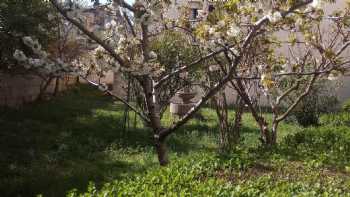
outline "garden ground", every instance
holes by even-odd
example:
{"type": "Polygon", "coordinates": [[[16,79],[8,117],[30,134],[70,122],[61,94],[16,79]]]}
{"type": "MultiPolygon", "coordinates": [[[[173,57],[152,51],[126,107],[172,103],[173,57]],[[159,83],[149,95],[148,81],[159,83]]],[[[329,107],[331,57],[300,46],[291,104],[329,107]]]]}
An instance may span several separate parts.
{"type": "MultiPolygon", "coordinates": [[[[153,148],[150,130],[144,129],[141,122],[131,112],[129,128],[124,129],[124,107],[97,91],[82,85],[49,102],[33,104],[18,110],[1,109],[0,118],[0,188],[1,196],[34,196],[40,194],[44,196],[76,196],[80,195],[91,196],[162,196],[296,196],[350,196],[350,127],[348,114],[323,115],[321,127],[304,129],[291,122],[281,124],[278,146],[269,149],[259,146],[257,126],[248,114],[244,115],[242,134],[242,143],[231,151],[224,153],[219,153],[217,145],[217,122],[214,110],[207,108],[200,110],[205,120],[192,120],[168,140],[171,164],[167,167],[160,168],[153,148]]],[[[163,119],[165,124],[170,124],[172,119],[168,113],[163,119]]]]}

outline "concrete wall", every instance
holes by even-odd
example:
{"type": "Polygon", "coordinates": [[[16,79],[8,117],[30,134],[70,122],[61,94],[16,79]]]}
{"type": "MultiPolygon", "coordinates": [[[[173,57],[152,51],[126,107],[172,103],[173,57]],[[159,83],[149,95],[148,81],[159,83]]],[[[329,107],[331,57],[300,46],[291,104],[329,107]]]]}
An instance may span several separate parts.
{"type": "MultiPolygon", "coordinates": [[[[350,98],[350,73],[340,78],[336,81],[330,81],[324,85],[328,86],[335,87],[334,92],[329,93],[331,94],[335,93],[337,96],[340,103],[341,104],[350,98]]],[[[325,16],[330,15],[335,11],[344,9],[346,6],[346,0],[336,0],[335,3],[331,3],[325,4],[324,9],[325,16]]],[[[237,93],[232,89],[227,87],[225,90],[228,102],[231,104],[235,103],[237,93]]],[[[287,44],[280,46],[282,48],[276,49],[277,53],[282,56],[289,57],[290,55],[287,44]]],[[[260,94],[261,96],[259,100],[260,105],[269,105],[267,100],[265,96],[264,96],[262,92],[258,93],[253,90],[251,92],[252,98],[256,98],[255,94],[260,94]]],[[[321,31],[325,33],[323,40],[327,38],[327,33],[329,30],[329,20],[325,19],[322,23],[321,27],[321,31]]],[[[285,32],[276,32],[276,36],[282,40],[288,40],[288,34],[285,32]]],[[[300,48],[296,45],[296,51],[298,55],[302,55],[304,51],[302,47],[300,48]]],[[[344,52],[344,55],[346,57],[350,55],[350,51],[349,49],[344,52]]]]}
{"type": "MultiPolygon", "coordinates": [[[[17,108],[23,105],[23,104],[33,102],[38,96],[40,92],[40,87],[43,81],[42,79],[34,75],[18,75],[14,76],[8,74],[0,73],[0,106],[4,106],[17,108]]],[[[76,77],[70,76],[66,76],[60,80],[59,87],[59,91],[63,91],[76,83],[76,77]]],[[[47,89],[46,94],[53,94],[56,86],[56,80],[53,80],[50,84],[47,89]]]]}
{"type": "MultiPolygon", "coordinates": [[[[336,91],[338,96],[339,101],[342,103],[348,99],[350,99],[350,75],[346,75],[339,80],[341,83],[339,87],[336,91]]],[[[346,5],[346,1],[348,0],[336,0],[336,3],[334,4],[328,4],[325,9],[325,14],[331,15],[330,14],[333,12],[337,10],[341,10],[347,7],[346,5]]],[[[350,50],[347,50],[345,55],[348,56],[350,55],[350,50]]],[[[327,28],[326,26],[325,29],[327,28]]]]}
{"type": "Polygon", "coordinates": [[[338,98],[341,103],[345,102],[346,100],[350,99],[350,76],[347,76],[343,77],[340,81],[341,83],[339,89],[336,91],[337,93],[338,98]]]}
{"type": "MultiPolygon", "coordinates": [[[[193,9],[197,9],[198,11],[198,18],[202,18],[207,16],[208,12],[209,4],[208,0],[189,0],[191,1],[185,0],[172,0],[172,2],[169,8],[166,10],[165,17],[169,19],[176,20],[180,18],[182,13],[181,12],[181,8],[183,7],[187,7],[193,9]]],[[[189,17],[192,19],[195,19],[193,18],[189,17]]]]}
{"type": "MultiPolygon", "coordinates": [[[[335,92],[339,99],[340,103],[342,103],[348,99],[350,98],[350,75],[346,75],[342,77],[341,77],[335,86],[333,81],[329,81],[329,85],[336,87],[335,92]]],[[[324,10],[325,16],[328,16],[333,15],[333,12],[343,10],[347,7],[346,4],[346,0],[336,0],[335,3],[328,3],[324,5],[324,10]]],[[[331,34],[327,34],[328,31],[329,33],[330,24],[331,24],[329,19],[324,19],[321,24],[321,31],[324,35],[323,36],[323,40],[330,40],[330,38],[331,34]]],[[[282,45],[281,49],[277,49],[278,53],[282,55],[283,56],[290,56],[287,45],[282,45]]],[[[288,34],[284,32],[277,32],[276,36],[283,39],[288,39],[288,34]]],[[[305,50],[303,47],[300,48],[296,45],[295,51],[297,55],[302,55],[305,50]]],[[[347,58],[350,54],[350,50],[348,49],[343,52],[345,58],[347,58]]]]}
{"type": "MultiPolygon", "coordinates": [[[[44,81],[37,76],[33,75],[11,75],[3,73],[0,73],[0,107],[5,106],[13,108],[17,108],[27,103],[35,101],[40,93],[40,87],[44,81]]],[[[125,83],[118,74],[115,74],[111,71],[106,74],[106,77],[101,78],[93,74],[88,77],[90,81],[91,80],[95,82],[105,83],[111,85],[113,84],[114,90],[113,88],[114,93],[125,96],[125,92],[122,87],[125,87],[125,83]]],[[[77,81],[77,77],[68,75],[59,80],[59,91],[65,91],[70,87],[75,85],[77,81]]],[[[45,93],[47,95],[51,95],[54,93],[56,85],[56,80],[53,80],[49,85],[45,93]]],[[[85,83],[87,82],[81,79],[78,81],[81,83],[85,83]]]]}

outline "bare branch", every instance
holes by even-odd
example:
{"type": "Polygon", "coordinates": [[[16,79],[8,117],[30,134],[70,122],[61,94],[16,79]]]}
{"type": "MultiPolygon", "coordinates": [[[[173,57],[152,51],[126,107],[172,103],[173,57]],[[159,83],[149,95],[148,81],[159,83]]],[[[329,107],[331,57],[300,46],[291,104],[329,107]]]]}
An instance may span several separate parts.
{"type": "Polygon", "coordinates": [[[300,85],[300,81],[297,81],[295,85],[294,85],[290,88],[286,90],[283,94],[278,97],[277,97],[276,101],[276,105],[279,105],[282,100],[293,91],[297,89],[298,89],[299,85],[300,85]]]}
{"type": "Polygon", "coordinates": [[[135,30],[129,17],[126,12],[123,12],[123,15],[132,33],[135,38],[137,36],[135,30]]]}
{"type": "Polygon", "coordinates": [[[180,67],[174,71],[165,76],[156,82],[155,87],[155,88],[159,88],[160,85],[173,76],[182,72],[186,71],[192,67],[196,65],[197,65],[205,60],[209,59],[218,54],[226,50],[228,50],[224,48],[210,53],[203,57],[187,65],[180,67]]]}
{"type": "MultiPolygon", "coordinates": [[[[174,131],[178,128],[184,124],[199,110],[201,106],[205,103],[213,96],[229,81],[230,81],[233,73],[233,69],[230,69],[230,72],[221,80],[210,89],[195,105],[195,106],[190,109],[184,117],[177,122],[173,124],[173,125],[166,129],[161,132],[160,133],[159,137],[161,138],[159,139],[164,139],[174,131]]],[[[240,58],[236,58],[234,63],[232,64],[238,64],[241,58],[239,57],[240,58]]]]}
{"type": "Polygon", "coordinates": [[[314,74],[310,80],[309,81],[306,89],[305,90],[295,101],[287,110],[287,111],[282,114],[282,115],[277,118],[276,119],[277,122],[279,122],[283,120],[288,116],[291,111],[295,109],[295,108],[305,96],[307,96],[311,90],[312,87],[316,80],[318,76],[317,74],[314,74]]]}
{"type": "MultiPolygon", "coordinates": [[[[116,95],[111,91],[107,90],[103,91],[103,92],[117,100],[118,100],[127,106],[139,116],[146,122],[149,123],[150,121],[143,113],[138,110],[127,101],[124,99],[116,95]]],[[[101,84],[94,82],[90,80],[87,77],[79,76],[83,79],[89,83],[89,84],[94,86],[97,87],[101,86],[101,84]]]]}

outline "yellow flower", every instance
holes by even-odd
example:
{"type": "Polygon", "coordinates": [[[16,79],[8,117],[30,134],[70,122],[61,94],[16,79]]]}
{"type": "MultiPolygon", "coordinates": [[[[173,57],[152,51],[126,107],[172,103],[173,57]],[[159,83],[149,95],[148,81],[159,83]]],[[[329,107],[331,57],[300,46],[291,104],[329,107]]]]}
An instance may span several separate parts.
{"type": "Polygon", "coordinates": [[[266,90],[268,90],[274,87],[275,82],[272,79],[271,74],[262,74],[261,77],[261,83],[266,90]]]}

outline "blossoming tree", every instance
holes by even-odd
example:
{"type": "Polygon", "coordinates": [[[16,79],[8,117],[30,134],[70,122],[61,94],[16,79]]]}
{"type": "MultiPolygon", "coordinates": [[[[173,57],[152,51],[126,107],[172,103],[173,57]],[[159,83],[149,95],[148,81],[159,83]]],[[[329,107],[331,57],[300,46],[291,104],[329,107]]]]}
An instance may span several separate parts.
{"type": "MultiPolygon", "coordinates": [[[[110,24],[109,29],[102,37],[90,31],[76,18],[70,16],[64,8],[55,0],[50,0],[65,19],[74,25],[89,38],[96,42],[99,46],[95,51],[94,60],[96,64],[102,65],[120,72],[126,72],[136,80],[141,88],[140,94],[143,98],[145,107],[141,110],[121,98],[114,95],[102,84],[91,83],[127,105],[138,114],[153,131],[153,137],[160,164],[165,166],[168,162],[166,147],[166,138],[192,118],[195,113],[211,98],[229,83],[233,84],[237,92],[247,105],[261,128],[263,142],[268,143],[274,140],[270,136],[266,120],[258,113],[246,84],[248,80],[257,80],[268,97],[272,98],[278,95],[276,105],[291,92],[302,83],[302,79],[307,81],[305,93],[299,96],[301,98],[305,96],[315,80],[322,75],[328,75],[331,71],[344,69],[347,62],[339,58],[347,45],[334,52],[333,48],[323,46],[319,49],[321,56],[321,61],[316,61],[317,56],[309,52],[303,53],[303,58],[295,58],[299,61],[287,61],[289,57],[281,58],[274,55],[274,47],[279,46],[280,42],[272,36],[279,31],[292,27],[295,21],[302,19],[301,37],[306,37],[306,32],[313,33],[312,25],[306,25],[311,21],[317,20],[322,14],[317,11],[320,1],[306,0],[272,1],[266,6],[266,1],[245,1],[233,0],[216,2],[216,11],[206,20],[194,27],[189,26],[181,20],[175,21],[170,21],[165,18],[169,1],[137,0],[132,6],[122,0],[114,0],[110,7],[110,12],[123,17],[118,23],[110,24]],[[189,70],[194,67],[205,69],[202,63],[216,57],[222,57],[225,69],[221,78],[207,90],[198,102],[181,119],[169,126],[162,125],[161,120],[159,98],[162,90],[166,89],[167,82],[181,73],[189,70]],[[165,65],[161,65],[155,52],[151,50],[150,43],[165,31],[178,31],[199,41],[199,50],[208,54],[198,56],[197,60],[177,66],[174,65],[172,69],[165,69],[165,65]],[[282,73],[274,66],[287,64],[298,65],[295,71],[282,73]],[[284,76],[294,76],[289,88],[282,88],[284,76]]],[[[24,38],[25,42],[34,52],[38,58],[28,58],[23,52],[18,51],[14,54],[17,59],[45,72],[70,72],[83,77],[86,71],[80,63],[71,64],[65,63],[58,59],[51,59],[46,52],[42,51],[39,43],[29,38],[24,38]]],[[[305,42],[305,46],[317,48],[317,42],[321,38],[311,36],[311,40],[301,39],[293,39],[293,43],[305,42]]],[[[336,19],[344,30],[347,26],[342,14],[336,19]]],[[[298,98],[285,113],[293,109],[300,99],[298,98]]],[[[283,114],[274,120],[281,120],[286,116],[283,114]]],[[[337,43],[345,40],[337,39],[337,43]]],[[[182,18],[190,17],[185,14],[182,18]]],[[[274,115],[278,111],[274,108],[274,115]]],[[[332,46],[336,47],[334,42],[332,46]]]]}
{"type": "MultiPolygon", "coordinates": [[[[199,29],[198,34],[204,40],[203,45],[209,48],[216,46],[226,46],[232,56],[225,55],[227,68],[239,58],[240,61],[233,70],[234,75],[232,85],[237,92],[245,102],[260,127],[262,143],[275,145],[278,126],[310,91],[317,80],[327,77],[331,79],[344,73],[349,69],[349,60],[346,55],[346,51],[349,45],[348,38],[348,22],[349,8],[333,13],[334,16],[325,16],[323,10],[323,1],[297,1],[285,2],[277,1],[264,1],[264,4],[233,1],[224,5],[210,21],[204,22],[199,29]],[[262,113],[258,113],[259,103],[255,102],[256,97],[260,97],[267,101],[273,114],[272,127],[270,130],[268,124],[262,113]],[[255,37],[245,49],[241,44],[252,25],[247,21],[261,18],[255,23],[266,24],[256,31],[255,37]],[[249,90],[253,80],[258,80],[254,91],[249,90]],[[213,41],[208,44],[208,40],[213,41]],[[243,56],[239,55],[244,52],[243,56]]],[[[221,67],[225,72],[225,63],[221,67]]]]}

